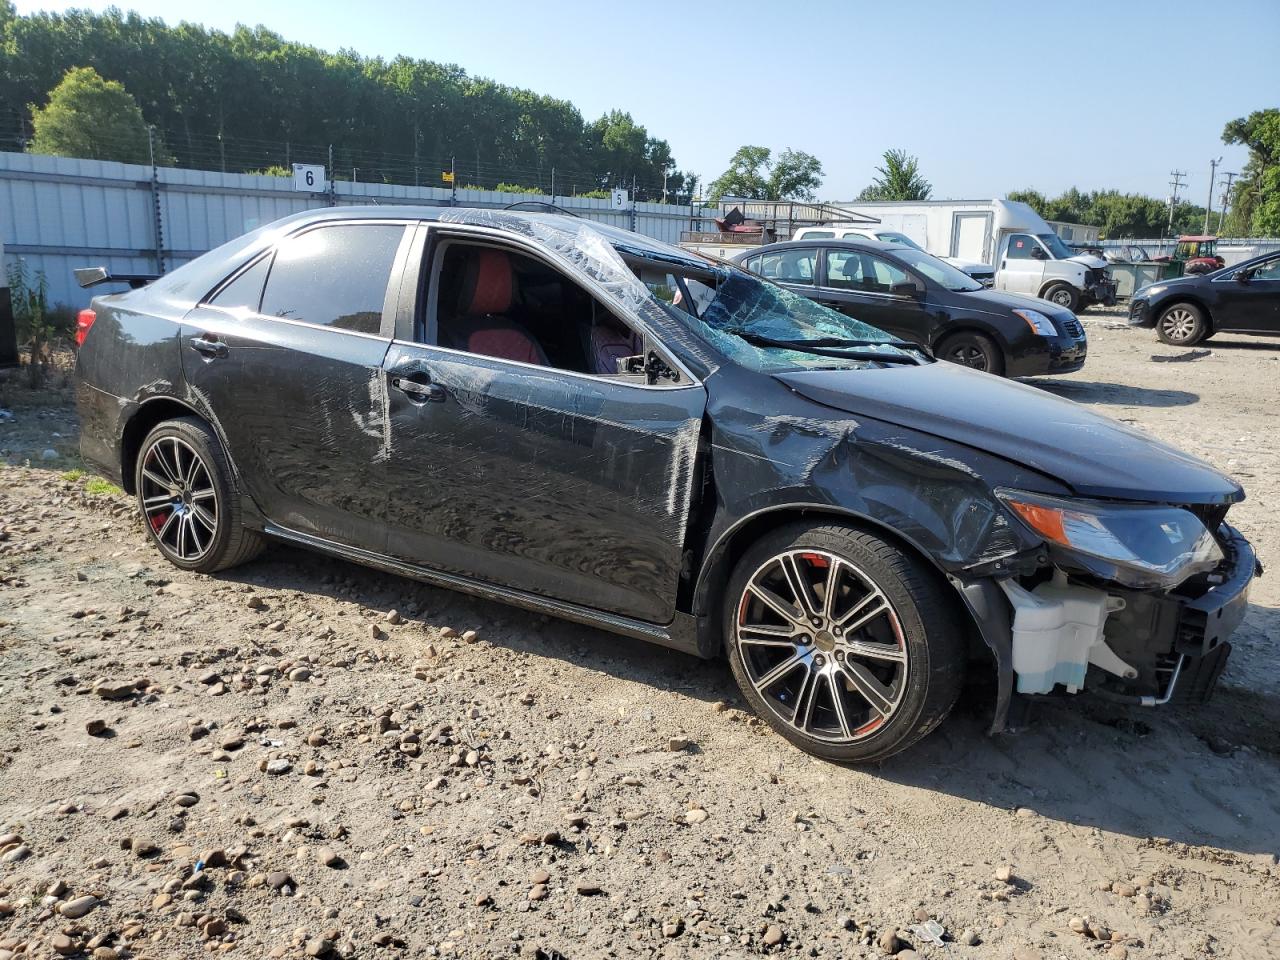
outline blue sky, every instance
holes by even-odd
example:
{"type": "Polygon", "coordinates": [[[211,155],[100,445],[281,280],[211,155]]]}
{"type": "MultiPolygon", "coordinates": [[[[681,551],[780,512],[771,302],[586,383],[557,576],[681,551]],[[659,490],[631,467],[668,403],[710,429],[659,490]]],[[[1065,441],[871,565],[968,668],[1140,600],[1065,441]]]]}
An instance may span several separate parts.
{"type": "MultiPolygon", "coordinates": [[[[482,4],[361,0],[218,0],[117,0],[117,5],[174,22],[186,19],[228,31],[238,22],[264,25],[291,39],[328,49],[351,48],[367,55],[405,55],[460,64],[470,73],[568,99],[589,119],[620,107],[670,143],[680,168],[713,179],[741,143],[806,150],[820,157],[826,171],[823,199],[849,199],[871,180],[883,149],[901,146],[917,156],[938,197],[990,197],[1028,186],[1053,194],[1073,185],[1167,195],[1170,169],[1186,170],[1186,196],[1204,203],[1210,158],[1225,157],[1221,170],[1240,171],[1246,153],[1219,141],[1223,123],[1256,109],[1280,105],[1280,1],[1238,0],[1215,6],[1181,0],[1070,4],[1040,0],[903,0],[863,2],[848,0],[604,3],[594,0],[487,0],[482,4]]],[[[99,2],[17,2],[19,11],[109,6],[99,2]]]]}

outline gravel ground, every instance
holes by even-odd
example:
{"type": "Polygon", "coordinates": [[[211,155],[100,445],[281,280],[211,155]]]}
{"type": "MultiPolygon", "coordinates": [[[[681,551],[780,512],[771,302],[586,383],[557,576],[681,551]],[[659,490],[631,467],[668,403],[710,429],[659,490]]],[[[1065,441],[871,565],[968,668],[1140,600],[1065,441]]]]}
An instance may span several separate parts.
{"type": "MultiPolygon", "coordinates": [[[[11,382],[2,386],[0,501],[0,955],[190,958],[225,951],[245,957],[744,957],[766,954],[821,957],[1174,958],[1280,956],[1280,583],[1262,578],[1215,702],[1183,713],[1127,709],[1078,698],[1040,707],[1029,729],[992,738],[985,734],[989,691],[973,686],[952,718],[918,747],[878,767],[848,769],[806,758],[745,713],[725,666],[458,596],[282,546],[222,577],[191,576],[165,564],[146,544],[129,500],[73,472],[76,425],[67,387],[32,394],[11,382]],[[943,926],[946,947],[911,929],[929,919],[943,926]]],[[[1280,555],[1280,444],[1274,427],[1280,344],[1225,337],[1196,360],[1155,362],[1185,354],[1117,325],[1119,313],[1088,312],[1091,358],[1082,373],[1034,382],[1190,449],[1243,480],[1251,497],[1231,513],[1267,561],[1280,555]]]]}

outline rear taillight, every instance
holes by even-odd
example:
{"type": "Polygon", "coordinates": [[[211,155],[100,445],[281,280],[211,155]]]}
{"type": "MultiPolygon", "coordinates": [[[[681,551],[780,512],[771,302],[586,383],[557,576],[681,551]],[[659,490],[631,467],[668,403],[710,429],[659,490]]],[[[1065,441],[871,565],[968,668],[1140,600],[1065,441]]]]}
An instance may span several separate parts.
{"type": "Polygon", "coordinates": [[[75,336],[74,336],[77,346],[82,346],[89,330],[96,320],[96,313],[91,309],[84,309],[79,312],[77,316],[75,336]]]}

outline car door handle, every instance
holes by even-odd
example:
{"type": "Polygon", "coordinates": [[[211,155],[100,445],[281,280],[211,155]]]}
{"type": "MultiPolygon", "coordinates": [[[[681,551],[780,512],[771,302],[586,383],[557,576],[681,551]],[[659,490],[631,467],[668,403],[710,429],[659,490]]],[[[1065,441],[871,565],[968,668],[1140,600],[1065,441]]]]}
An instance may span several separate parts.
{"type": "Polygon", "coordinates": [[[428,380],[424,381],[411,379],[407,377],[393,377],[391,381],[392,386],[404,393],[416,402],[442,402],[446,400],[447,393],[443,387],[428,380]]]}
{"type": "Polygon", "coordinates": [[[191,347],[208,359],[223,358],[229,356],[229,348],[225,343],[208,334],[194,337],[188,341],[191,347]]]}

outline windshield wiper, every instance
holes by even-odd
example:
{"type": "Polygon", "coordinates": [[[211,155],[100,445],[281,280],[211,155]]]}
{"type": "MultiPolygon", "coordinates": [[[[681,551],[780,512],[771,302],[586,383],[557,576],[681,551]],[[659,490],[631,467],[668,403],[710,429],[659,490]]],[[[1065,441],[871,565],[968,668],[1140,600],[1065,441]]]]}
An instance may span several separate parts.
{"type": "Polygon", "coordinates": [[[793,350],[844,359],[866,360],[904,364],[920,364],[920,360],[910,355],[897,356],[876,351],[855,349],[878,346],[889,346],[902,351],[912,350],[928,356],[924,348],[908,343],[894,343],[883,341],[834,338],[830,337],[798,340],[780,340],[743,331],[726,330],[753,345],[793,350]]]}

